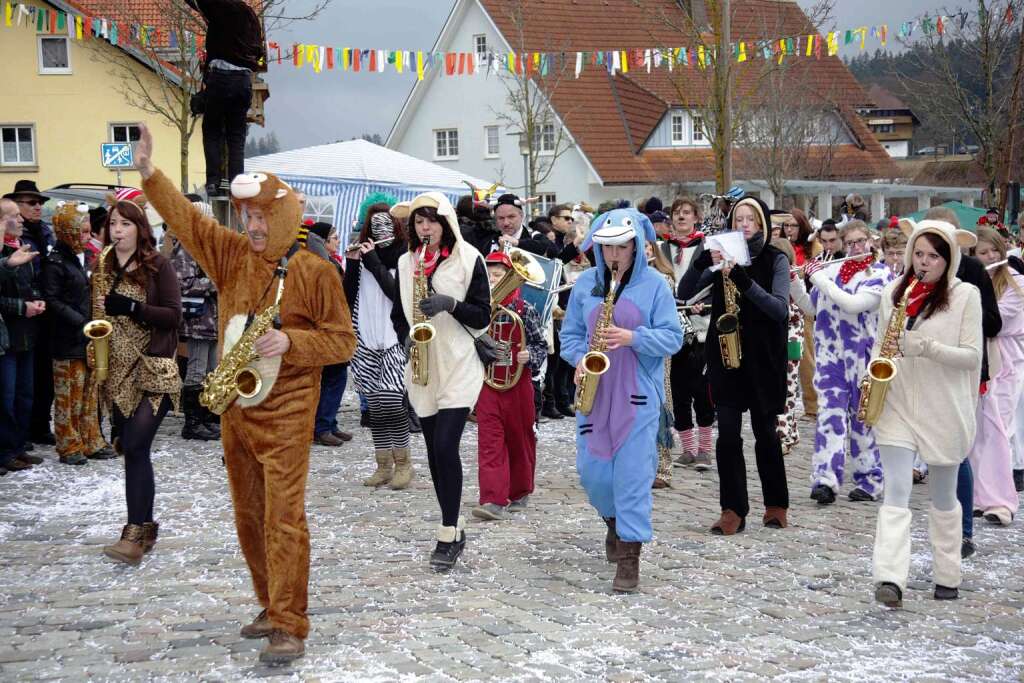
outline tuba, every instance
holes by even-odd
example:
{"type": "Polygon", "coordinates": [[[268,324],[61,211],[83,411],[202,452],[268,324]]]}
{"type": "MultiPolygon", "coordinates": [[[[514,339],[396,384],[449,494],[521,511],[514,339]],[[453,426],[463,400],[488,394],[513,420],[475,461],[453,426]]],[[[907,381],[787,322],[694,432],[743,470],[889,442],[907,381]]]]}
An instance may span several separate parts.
{"type": "Polygon", "coordinates": [[[601,376],[610,368],[610,359],[606,353],[607,343],[604,338],[606,329],[611,325],[615,301],[615,295],[618,285],[617,268],[613,267],[611,271],[611,280],[609,284],[609,290],[602,304],[602,310],[596,322],[591,338],[589,351],[585,354],[582,360],[583,373],[577,388],[575,400],[575,409],[583,415],[589,415],[592,410],[601,376]]]}
{"type": "Polygon", "coordinates": [[[545,275],[541,267],[531,255],[519,248],[512,248],[507,252],[512,266],[491,290],[491,309],[492,313],[488,330],[496,345],[497,359],[486,368],[485,383],[494,390],[501,392],[507,391],[518,383],[524,366],[516,361],[517,352],[525,346],[525,327],[521,317],[512,309],[500,304],[504,300],[524,283],[539,284],[545,282],[545,275]],[[518,345],[513,343],[518,330],[518,345]]]}
{"type": "Polygon", "coordinates": [[[429,381],[429,346],[437,334],[435,326],[428,321],[426,316],[419,307],[419,302],[428,297],[429,293],[428,280],[424,267],[424,258],[429,241],[429,237],[424,239],[413,280],[412,303],[412,326],[409,333],[412,344],[410,348],[411,380],[415,385],[426,386],[429,381]]]}
{"type": "Polygon", "coordinates": [[[729,369],[737,369],[741,366],[742,352],[738,314],[739,308],[737,302],[739,295],[737,288],[731,279],[723,274],[723,282],[725,305],[725,312],[716,321],[721,360],[724,368],[729,369]]]}
{"type": "Polygon", "coordinates": [[[491,288],[491,307],[492,313],[501,307],[501,302],[517,289],[527,282],[536,285],[542,284],[545,280],[545,274],[539,263],[532,255],[518,248],[511,248],[506,252],[511,262],[512,266],[495,286],[491,288]]]}
{"type": "Polygon", "coordinates": [[[107,380],[109,369],[109,349],[110,337],[113,327],[105,315],[103,294],[107,285],[106,260],[116,244],[112,242],[101,250],[97,259],[97,266],[92,278],[93,292],[92,320],[85,324],[83,328],[83,333],[89,340],[86,353],[88,367],[93,370],[97,381],[101,382],[107,380]]]}
{"type": "Polygon", "coordinates": [[[893,359],[900,355],[898,341],[905,325],[907,308],[911,291],[918,282],[919,278],[912,276],[898,306],[893,310],[879,350],[879,356],[870,361],[865,375],[860,384],[860,399],[858,405],[857,419],[867,426],[873,426],[881,415],[889,385],[897,374],[897,367],[893,359]]]}

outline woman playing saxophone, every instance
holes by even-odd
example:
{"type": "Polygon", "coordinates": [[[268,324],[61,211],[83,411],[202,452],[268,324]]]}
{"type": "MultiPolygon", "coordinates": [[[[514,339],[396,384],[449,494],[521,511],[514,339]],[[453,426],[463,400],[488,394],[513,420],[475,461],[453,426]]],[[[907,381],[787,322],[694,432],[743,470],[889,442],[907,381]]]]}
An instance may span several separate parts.
{"type": "Polygon", "coordinates": [[[647,217],[632,209],[617,209],[596,218],[583,247],[585,252],[594,243],[595,266],[580,275],[570,295],[561,332],[561,357],[576,369],[576,384],[584,384],[585,412],[577,410],[577,468],[591,503],[608,526],[605,544],[607,560],[618,564],[612,590],[620,592],[637,591],[641,545],[652,539],[652,487],[658,464],[657,440],[665,392],[664,379],[665,361],[682,347],[683,335],[671,290],[663,276],[648,265],[644,253],[645,240],[655,240],[653,225],[647,217]],[[602,375],[586,371],[584,358],[598,353],[607,357],[602,375]]]}

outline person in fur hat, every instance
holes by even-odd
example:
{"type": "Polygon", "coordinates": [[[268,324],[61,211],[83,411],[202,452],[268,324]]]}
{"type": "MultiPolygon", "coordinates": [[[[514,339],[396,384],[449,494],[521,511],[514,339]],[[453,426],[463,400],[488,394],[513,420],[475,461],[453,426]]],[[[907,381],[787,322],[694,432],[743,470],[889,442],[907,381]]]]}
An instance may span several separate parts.
{"type": "Polygon", "coordinates": [[[642,545],[652,540],[652,489],[659,463],[658,439],[665,399],[665,361],[682,347],[683,334],[673,296],[664,275],[647,264],[644,245],[657,239],[650,218],[633,209],[618,209],[596,218],[582,246],[583,252],[592,248],[596,265],[579,276],[572,290],[562,328],[561,355],[575,370],[576,385],[582,381],[584,357],[591,349],[598,324],[610,295],[611,317],[602,334],[609,367],[599,380],[591,409],[585,415],[577,409],[577,468],[588,499],[608,527],[605,541],[606,559],[617,566],[612,586],[613,592],[636,592],[639,580],[639,561],[642,545]]]}
{"type": "Polygon", "coordinates": [[[766,242],[769,211],[763,201],[747,196],[735,204],[727,219],[730,229],[743,232],[751,259],[750,266],[741,266],[729,261],[717,250],[706,250],[696,258],[679,285],[678,298],[687,299],[708,285],[712,285],[712,322],[706,338],[708,377],[718,419],[716,458],[720,482],[721,516],[711,527],[712,534],[729,535],[743,531],[749,507],[741,430],[742,414],[748,411],[755,440],[755,454],[765,502],[764,525],[771,528],[786,528],[789,502],[788,487],[780,441],[776,430],[777,416],[786,410],[787,335],[790,294],[790,268],[787,256],[766,242]],[[727,310],[727,278],[738,309],[741,356],[739,367],[727,367],[722,357],[719,327],[716,323],[727,310]]]}
{"type": "Polygon", "coordinates": [[[245,221],[245,234],[229,231],[197,209],[152,162],[153,138],[144,125],[135,155],[147,197],[218,290],[221,366],[232,343],[248,325],[248,318],[271,307],[283,282],[278,325],[255,340],[256,363],[264,377],[262,390],[250,399],[236,398],[222,414],[222,441],[240,545],[250,571],[256,596],[263,609],[241,632],[242,637],[270,639],[259,655],[261,661],[278,664],[304,655],[304,642],[309,630],[308,614],[309,536],[305,513],[305,490],[314,417],[322,365],[349,360],[356,343],[340,280],[331,263],[296,245],[296,231],[302,216],[302,200],[289,186],[271,173],[242,174],[232,181],[233,202],[245,221]]]}
{"type": "Polygon", "coordinates": [[[898,368],[888,387],[882,412],[874,427],[886,480],[883,504],[878,511],[873,558],[876,600],[890,607],[901,607],[910,567],[912,470],[916,454],[928,462],[931,505],[928,512],[928,528],[933,552],[934,598],[956,600],[961,579],[961,507],[956,495],[958,470],[975,437],[978,390],[981,378],[983,338],[981,297],[978,289],[955,276],[961,259],[960,240],[974,238],[944,221],[926,219],[918,223],[910,236],[904,258],[905,272],[882,291],[878,336],[870,357],[878,357],[893,315],[906,296],[906,321],[898,331],[899,352],[893,360],[898,368]]]}

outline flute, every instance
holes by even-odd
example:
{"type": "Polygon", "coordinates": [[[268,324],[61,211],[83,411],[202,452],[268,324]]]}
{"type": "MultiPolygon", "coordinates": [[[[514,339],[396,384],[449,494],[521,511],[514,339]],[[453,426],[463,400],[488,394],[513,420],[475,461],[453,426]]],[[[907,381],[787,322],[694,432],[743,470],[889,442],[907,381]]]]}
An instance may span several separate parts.
{"type": "MultiPolygon", "coordinates": [[[[841,263],[849,260],[858,259],[865,259],[863,258],[874,257],[870,254],[861,254],[861,255],[842,257],[844,258],[834,258],[826,261],[822,261],[819,259],[813,259],[829,266],[835,264],[841,263]]],[[[796,272],[804,268],[806,266],[799,266],[790,268],[790,272],[796,272]]]]}
{"type": "Polygon", "coordinates": [[[990,264],[986,266],[986,270],[989,271],[993,270],[1001,266],[1008,264],[1009,259],[1005,259],[995,263],[990,264]]]}
{"type": "MultiPolygon", "coordinates": [[[[374,247],[384,247],[390,245],[394,240],[394,236],[389,238],[385,239],[378,242],[371,239],[369,243],[374,245],[374,247]]],[[[360,249],[363,243],[356,243],[346,248],[344,253],[348,254],[356,251],[360,249]]]]}

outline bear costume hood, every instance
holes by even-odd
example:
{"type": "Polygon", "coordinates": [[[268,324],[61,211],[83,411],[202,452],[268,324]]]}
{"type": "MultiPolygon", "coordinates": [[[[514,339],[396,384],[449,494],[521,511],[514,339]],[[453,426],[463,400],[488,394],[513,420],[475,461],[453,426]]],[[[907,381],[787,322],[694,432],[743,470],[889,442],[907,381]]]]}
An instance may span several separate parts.
{"type": "Polygon", "coordinates": [[[265,172],[239,174],[231,183],[232,202],[240,216],[246,207],[253,206],[262,210],[268,227],[268,236],[266,249],[258,255],[267,262],[276,263],[286,255],[296,240],[298,227],[302,221],[303,204],[298,194],[288,185],[274,174],[265,172]]]}

